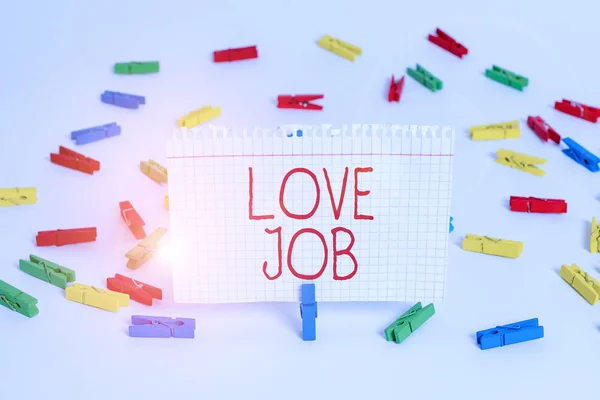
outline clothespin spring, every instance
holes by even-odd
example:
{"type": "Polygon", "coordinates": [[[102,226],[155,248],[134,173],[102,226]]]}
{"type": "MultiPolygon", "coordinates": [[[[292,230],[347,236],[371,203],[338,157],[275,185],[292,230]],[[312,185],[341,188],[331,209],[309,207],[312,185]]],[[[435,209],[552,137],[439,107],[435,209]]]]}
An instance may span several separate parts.
{"type": "MultiPolygon", "coordinates": [[[[169,328],[171,336],[173,337],[174,335],[174,327],[170,326],[169,325],[164,323],[161,321],[154,321],[153,319],[152,324],[155,325],[163,325],[169,328]]],[[[173,323],[179,325],[184,325],[184,323],[179,321],[177,321],[173,323]]]]}
{"type": "Polygon", "coordinates": [[[584,114],[584,110],[583,106],[579,103],[572,101],[571,100],[570,105],[576,107],[580,109],[580,118],[583,118],[584,114]]]}
{"type": "Polygon", "coordinates": [[[131,222],[127,216],[126,212],[129,211],[136,211],[132,208],[129,208],[122,210],[122,215],[127,225],[127,226],[131,226],[131,222]]]}
{"type": "Polygon", "coordinates": [[[21,306],[17,303],[14,303],[8,300],[5,295],[0,295],[0,301],[1,301],[7,305],[12,311],[16,311],[17,308],[21,306]],[[15,306],[16,304],[16,308],[15,306]]]}
{"type": "MultiPolygon", "coordinates": [[[[16,201],[12,198],[0,197],[0,201],[6,201],[11,203],[15,205],[20,205],[20,203],[16,201]]],[[[21,195],[19,195],[18,198],[23,201],[27,200],[27,196],[21,195]]],[[[19,193],[19,189],[17,186],[15,189],[17,192],[18,195],[19,193]]]]}

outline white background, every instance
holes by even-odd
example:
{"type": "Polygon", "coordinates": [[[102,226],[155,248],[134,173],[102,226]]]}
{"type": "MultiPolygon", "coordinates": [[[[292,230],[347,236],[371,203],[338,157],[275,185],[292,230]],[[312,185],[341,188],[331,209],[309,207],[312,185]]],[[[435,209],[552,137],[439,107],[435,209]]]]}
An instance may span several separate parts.
{"type": "Polygon", "coordinates": [[[433,398],[492,399],[590,396],[597,373],[600,315],[557,275],[562,264],[575,263],[598,279],[598,256],[589,254],[589,221],[600,212],[598,177],[564,156],[553,143],[543,143],[523,125],[527,115],[541,115],[564,137],[571,137],[595,154],[600,153],[599,126],[553,111],[553,102],[564,97],[599,106],[597,2],[576,0],[566,3],[452,1],[408,2],[374,1],[354,5],[337,2],[115,1],[11,3],[0,8],[2,90],[0,94],[0,187],[37,186],[38,205],[0,209],[0,278],[40,299],[40,315],[32,319],[0,309],[0,347],[3,363],[0,385],[3,398],[35,399],[60,393],[63,399],[129,399],[137,395],[149,399],[190,396],[206,399],[294,399],[433,398]],[[168,222],[168,213],[161,208],[165,191],[137,170],[140,159],[165,160],[165,140],[179,117],[206,104],[222,107],[221,124],[242,126],[293,123],[347,123],[368,121],[457,126],[453,211],[455,230],[451,235],[447,301],[438,307],[436,315],[400,346],[384,341],[381,331],[413,304],[386,303],[320,304],[316,342],[301,342],[298,304],[197,306],[173,304],[169,269],[155,261],[131,275],[124,254],[136,243],[119,216],[118,201],[130,200],[148,224],[148,230],[168,222]],[[118,315],[67,301],[61,290],[20,272],[16,264],[30,252],[76,270],[79,282],[101,286],[107,277],[120,272],[165,289],[165,300],[151,308],[134,303],[118,315]],[[49,153],[69,144],[68,132],[113,121],[123,127],[122,136],[74,148],[103,162],[100,173],[89,176],[49,164],[49,153]],[[196,340],[130,339],[126,333],[131,313],[197,318],[196,340]],[[535,317],[546,327],[545,339],[481,352],[474,340],[475,331],[535,317]],[[466,232],[525,242],[523,255],[515,260],[464,252],[458,246],[466,232]],[[418,62],[444,81],[444,90],[433,94],[408,77],[401,103],[388,104],[385,98],[390,74],[398,76],[418,62]],[[38,230],[98,226],[97,243],[59,248],[36,249],[33,240],[38,230]],[[567,215],[529,215],[509,212],[506,205],[511,194],[563,198],[570,204],[567,215]],[[494,163],[493,152],[502,147],[548,159],[545,178],[536,177],[494,163]],[[470,142],[468,126],[522,119],[522,139],[502,142],[470,142]],[[322,113],[277,110],[274,105],[277,94],[324,93],[322,113]],[[365,54],[352,63],[320,49],[315,42],[326,33],[362,47],[365,54]],[[100,104],[99,95],[107,89],[145,95],[148,103],[136,112],[100,104]],[[471,52],[463,61],[427,42],[426,37],[438,25],[467,46],[471,52]],[[258,44],[259,60],[245,63],[212,64],[212,50],[258,44]],[[161,73],[151,76],[120,77],[111,73],[115,61],[161,60],[161,73]],[[520,93],[482,76],[493,63],[530,78],[530,86],[520,93]]]}

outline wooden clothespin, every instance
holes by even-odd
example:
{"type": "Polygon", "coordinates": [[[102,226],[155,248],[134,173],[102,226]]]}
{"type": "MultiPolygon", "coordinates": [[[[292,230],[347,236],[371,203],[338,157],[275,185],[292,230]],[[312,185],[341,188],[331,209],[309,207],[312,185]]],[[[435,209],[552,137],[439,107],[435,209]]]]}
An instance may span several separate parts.
{"type": "Polygon", "coordinates": [[[416,69],[407,68],[407,74],[421,84],[433,92],[440,91],[443,87],[443,82],[417,63],[416,69]]]}
{"type": "Polygon", "coordinates": [[[318,45],[322,48],[331,52],[350,61],[354,62],[356,56],[362,55],[362,49],[359,47],[340,40],[328,35],[324,35],[318,42],[318,45]]]}
{"type": "Polygon", "coordinates": [[[37,306],[38,300],[35,298],[29,295],[1,280],[0,281],[0,305],[25,316],[31,318],[35,316],[39,313],[37,306]]]}
{"type": "Polygon", "coordinates": [[[504,346],[523,342],[543,338],[544,336],[544,327],[539,325],[538,318],[517,322],[477,332],[476,334],[477,342],[482,350],[504,346]]]}
{"type": "Polygon", "coordinates": [[[491,69],[487,69],[485,72],[485,76],[497,82],[521,91],[527,86],[529,82],[527,78],[516,74],[508,70],[501,68],[497,66],[493,65],[491,69]]]}
{"type": "Polygon", "coordinates": [[[386,341],[393,341],[398,344],[402,343],[407,338],[435,314],[435,309],[433,304],[430,304],[423,308],[420,302],[399,317],[396,321],[386,328],[384,332],[386,341]]]}
{"type": "Polygon", "coordinates": [[[100,164],[98,161],[66,148],[62,146],[59,146],[59,153],[50,153],[50,161],[55,164],[92,175],[96,171],[100,171],[100,164]]]}
{"type": "Polygon", "coordinates": [[[169,210],[169,195],[167,194],[165,194],[164,199],[164,208],[167,210],[169,210]]]}
{"type": "Polygon", "coordinates": [[[405,76],[401,76],[403,77],[398,81],[395,81],[394,76],[395,75],[392,75],[388,95],[388,102],[398,102],[400,101],[403,89],[405,76]]]}
{"type": "Polygon", "coordinates": [[[0,207],[5,206],[10,206],[30,204],[36,204],[37,200],[36,195],[36,187],[28,187],[26,188],[0,188],[0,207]]]}
{"type": "Polygon", "coordinates": [[[194,338],[195,325],[195,319],[191,318],[179,318],[161,317],[133,315],[130,320],[132,324],[129,328],[129,337],[160,338],[194,338]]]}
{"type": "Polygon", "coordinates": [[[476,141],[485,140],[514,139],[520,138],[520,129],[518,120],[487,125],[475,126],[470,128],[471,139],[476,141]]]}
{"type": "Polygon", "coordinates": [[[129,295],[95,287],[76,283],[65,289],[67,299],[75,302],[109,311],[118,312],[120,307],[130,306],[130,299],[129,295]]]}
{"type": "Polygon", "coordinates": [[[595,217],[592,217],[592,221],[590,237],[590,253],[594,254],[600,252],[600,228],[598,225],[595,217]]]}
{"type": "Polygon", "coordinates": [[[72,270],[34,255],[29,255],[29,261],[23,259],[19,260],[19,269],[30,275],[60,288],[65,289],[68,283],[74,282],[76,279],[76,273],[72,270]]]}
{"type": "Polygon", "coordinates": [[[596,123],[600,115],[600,108],[591,107],[574,101],[564,99],[560,102],[555,102],[554,108],[557,110],[572,116],[583,119],[589,122],[596,123]]]}
{"type": "Polygon", "coordinates": [[[572,266],[562,265],[560,272],[560,276],[580,294],[587,301],[592,305],[595,305],[600,298],[600,283],[589,275],[575,264],[570,265],[572,266]]]}
{"type": "Polygon", "coordinates": [[[277,98],[278,103],[276,108],[289,109],[316,110],[322,110],[323,106],[311,103],[312,100],[324,99],[324,95],[279,95],[277,98]]]}
{"type": "Polygon", "coordinates": [[[523,197],[511,196],[509,202],[510,210],[516,212],[539,213],[567,213],[567,203],[561,199],[547,199],[531,197],[523,197]]]}
{"type": "Polygon", "coordinates": [[[221,107],[213,107],[209,105],[206,106],[191,112],[186,115],[178,120],[178,126],[181,127],[192,128],[208,121],[215,118],[221,114],[221,107]]]}
{"type": "Polygon", "coordinates": [[[551,140],[557,144],[560,144],[561,140],[561,136],[540,117],[528,116],[527,123],[530,128],[544,141],[546,142],[549,140],[551,140]]]}
{"type": "Polygon", "coordinates": [[[153,304],[153,299],[162,300],[162,289],[154,287],[145,283],[133,279],[116,273],[115,276],[111,278],[107,278],[107,287],[108,289],[116,292],[128,294],[131,300],[150,306],[153,304]]]}
{"type": "Polygon", "coordinates": [[[562,152],[570,158],[579,164],[587,169],[591,172],[596,172],[600,171],[599,162],[600,164],[600,158],[595,155],[591,153],[586,149],[570,138],[564,138],[562,142],[570,148],[561,150],[562,152]]]}
{"type": "Polygon", "coordinates": [[[38,232],[36,239],[37,246],[60,246],[72,244],[76,244],[96,241],[97,235],[97,231],[96,227],[91,227],[87,228],[69,229],[64,230],[42,231],[38,232]]]}
{"type": "Polygon", "coordinates": [[[460,58],[461,58],[468,53],[468,49],[459,43],[450,36],[438,28],[437,27],[436,32],[437,36],[431,35],[428,36],[428,40],[433,43],[445,50],[460,58]]]}
{"type": "Polygon", "coordinates": [[[138,213],[133,207],[129,201],[124,201],[119,203],[122,218],[124,220],[136,239],[139,240],[145,238],[146,234],[143,227],[145,223],[138,213]]]}
{"type": "Polygon", "coordinates": [[[250,47],[237,48],[218,51],[213,51],[213,59],[215,63],[227,62],[231,62],[250,59],[254,59],[258,58],[257,46],[248,46],[250,47]]]}
{"type": "Polygon", "coordinates": [[[534,164],[545,164],[547,160],[536,157],[514,152],[506,149],[501,149],[496,152],[497,157],[496,162],[498,163],[540,177],[545,175],[545,171],[535,166],[534,164]]]}
{"type": "Polygon", "coordinates": [[[462,245],[462,249],[468,251],[510,258],[518,258],[523,250],[523,242],[513,241],[469,234],[467,234],[463,240],[462,245]]]}
{"type": "Polygon", "coordinates": [[[140,169],[142,173],[143,173],[151,179],[158,183],[168,183],[168,174],[167,169],[156,162],[152,160],[146,161],[140,161],[140,169]]]}
{"type": "Polygon", "coordinates": [[[158,245],[158,243],[162,237],[167,233],[167,229],[158,226],[153,232],[140,242],[132,249],[126,253],[126,256],[129,260],[127,264],[127,267],[134,270],[137,269],[153,257],[158,245]]]}

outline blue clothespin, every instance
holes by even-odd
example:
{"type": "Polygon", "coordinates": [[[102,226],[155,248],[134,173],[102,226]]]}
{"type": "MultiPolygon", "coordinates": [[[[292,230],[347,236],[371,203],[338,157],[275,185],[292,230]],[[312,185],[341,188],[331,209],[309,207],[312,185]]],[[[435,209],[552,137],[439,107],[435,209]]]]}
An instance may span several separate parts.
{"type": "Polygon", "coordinates": [[[302,284],[301,289],[301,299],[300,310],[302,321],[302,339],[305,341],[311,341],[316,340],[316,329],[317,307],[317,303],[315,300],[315,284],[302,284]]]}
{"type": "Polygon", "coordinates": [[[137,109],[141,105],[145,104],[145,97],[117,92],[111,91],[105,91],[101,96],[101,101],[104,103],[110,104],[121,107],[132,109],[137,109]]]}
{"type": "Polygon", "coordinates": [[[563,141],[570,149],[563,149],[562,152],[579,164],[583,166],[592,172],[598,172],[600,168],[598,165],[600,162],[600,158],[591,153],[580,145],[570,138],[564,138],[563,141]]]}
{"type": "Polygon", "coordinates": [[[298,138],[299,137],[302,137],[303,135],[303,131],[301,130],[297,130],[296,134],[298,138]]]}
{"type": "Polygon", "coordinates": [[[454,229],[454,227],[452,223],[453,219],[453,217],[450,217],[449,232],[451,233],[454,229]]]}
{"type": "Polygon", "coordinates": [[[78,145],[86,144],[110,137],[120,135],[122,129],[115,122],[99,126],[71,132],[71,140],[75,140],[75,143],[78,145]]]}
{"type": "Polygon", "coordinates": [[[544,327],[538,325],[538,318],[522,321],[511,324],[477,332],[476,334],[477,342],[482,350],[518,343],[543,338],[544,336],[544,327]]]}

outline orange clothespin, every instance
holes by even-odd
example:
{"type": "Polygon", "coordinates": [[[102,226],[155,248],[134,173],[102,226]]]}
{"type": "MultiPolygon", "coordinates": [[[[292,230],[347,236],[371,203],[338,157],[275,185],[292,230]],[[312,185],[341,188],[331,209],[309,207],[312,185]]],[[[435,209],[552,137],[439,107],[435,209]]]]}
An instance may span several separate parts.
{"type": "Polygon", "coordinates": [[[138,213],[133,207],[129,201],[124,201],[119,203],[119,206],[121,211],[121,215],[124,220],[136,239],[140,240],[146,237],[146,234],[143,227],[145,223],[142,219],[138,213]]]}
{"type": "Polygon", "coordinates": [[[388,96],[388,101],[391,102],[399,102],[400,100],[403,89],[404,83],[404,75],[399,81],[395,82],[394,77],[392,74],[391,81],[388,96]]]}

